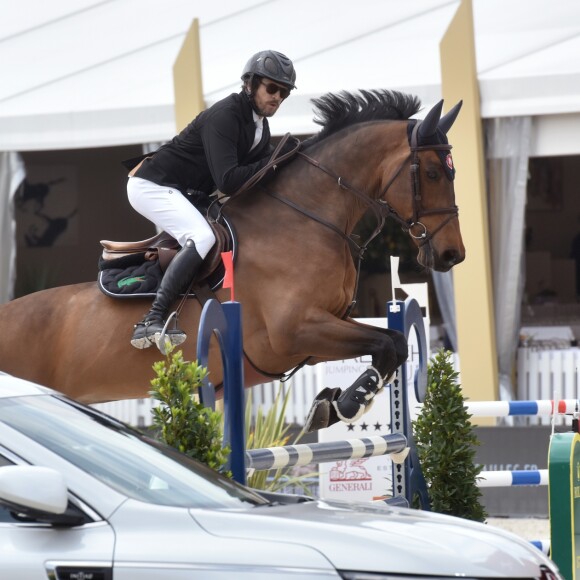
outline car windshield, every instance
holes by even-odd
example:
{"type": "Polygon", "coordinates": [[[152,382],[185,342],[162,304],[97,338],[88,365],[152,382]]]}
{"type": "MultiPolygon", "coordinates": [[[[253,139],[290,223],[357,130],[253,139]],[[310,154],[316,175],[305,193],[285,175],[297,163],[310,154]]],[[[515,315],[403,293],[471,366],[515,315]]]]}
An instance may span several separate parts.
{"type": "Polygon", "coordinates": [[[135,499],[150,503],[179,507],[240,508],[244,502],[258,505],[268,503],[262,497],[226,478],[205,466],[166,446],[150,440],[139,432],[95,410],[76,403],[64,397],[47,396],[28,396],[0,399],[0,420],[121,493],[135,499]]]}

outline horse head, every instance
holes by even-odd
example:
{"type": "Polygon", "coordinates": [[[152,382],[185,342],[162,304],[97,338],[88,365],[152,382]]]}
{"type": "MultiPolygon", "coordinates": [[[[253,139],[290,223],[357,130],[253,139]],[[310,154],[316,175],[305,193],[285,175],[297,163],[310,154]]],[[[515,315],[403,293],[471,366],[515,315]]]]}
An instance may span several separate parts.
{"type": "MultiPolygon", "coordinates": [[[[290,197],[301,189],[299,179],[306,181],[324,202],[324,219],[315,207],[316,201],[310,192],[307,202],[310,209],[306,210],[295,200],[288,205],[333,230],[354,245],[349,233],[370,207],[377,218],[377,227],[364,247],[378,234],[387,215],[397,220],[412,238],[419,250],[417,259],[425,268],[446,271],[465,259],[465,251],[460,232],[454,189],[454,166],[446,134],[453,124],[461,108],[461,101],[442,117],[443,100],[436,104],[422,120],[411,119],[421,107],[418,98],[394,91],[379,90],[361,91],[357,94],[342,91],[339,95],[330,93],[313,101],[317,111],[315,122],[323,126],[319,134],[305,141],[298,157],[310,166],[301,165],[292,175],[287,174],[285,187],[278,183],[276,189],[285,190],[290,197]],[[335,202],[329,202],[331,194],[335,196],[335,202]],[[344,190],[352,194],[345,198],[344,190]]],[[[283,201],[277,192],[269,192],[283,201]]]]}
{"type": "Polygon", "coordinates": [[[446,115],[441,116],[443,104],[442,99],[427,114],[423,120],[410,120],[407,126],[407,139],[410,152],[397,169],[394,177],[390,177],[381,197],[393,210],[393,215],[408,232],[419,250],[417,260],[425,268],[446,271],[465,259],[465,249],[462,241],[458,217],[458,209],[455,203],[454,181],[455,171],[447,135],[461,108],[462,102],[457,103],[446,115]],[[411,179],[406,175],[405,166],[409,167],[411,179]]]}

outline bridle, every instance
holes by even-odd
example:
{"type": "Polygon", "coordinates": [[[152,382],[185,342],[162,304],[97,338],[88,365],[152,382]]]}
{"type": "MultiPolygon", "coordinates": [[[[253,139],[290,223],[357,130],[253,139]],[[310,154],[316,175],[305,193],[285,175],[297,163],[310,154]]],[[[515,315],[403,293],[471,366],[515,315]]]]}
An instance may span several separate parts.
{"type": "Polygon", "coordinates": [[[433,238],[449,221],[458,216],[458,207],[455,205],[448,207],[429,209],[423,208],[422,201],[419,152],[428,150],[437,151],[448,151],[453,147],[449,144],[440,144],[418,145],[418,132],[421,122],[417,122],[413,128],[410,140],[410,152],[400,165],[383,189],[377,199],[358,189],[345,180],[334,171],[302,152],[298,152],[297,156],[333,178],[337,183],[339,187],[352,193],[373,211],[376,221],[376,227],[365,242],[360,244],[336,226],[286,198],[276,192],[267,190],[268,194],[310,218],[318,222],[334,231],[348,242],[354,250],[360,262],[369,245],[382,230],[387,218],[391,217],[401,224],[402,228],[413,238],[418,241],[419,247],[431,242],[433,238]],[[406,219],[400,215],[385,198],[389,189],[409,162],[412,194],[412,215],[406,219]],[[429,232],[425,224],[419,220],[426,215],[449,214],[448,218],[442,221],[433,231],[429,232]],[[423,230],[416,236],[412,230],[417,226],[423,230]]]}
{"type": "MultiPolygon", "coordinates": [[[[420,178],[420,162],[418,153],[425,150],[440,151],[450,151],[453,147],[449,144],[417,145],[420,123],[416,123],[411,134],[410,154],[399,170],[400,171],[406,162],[410,159],[411,163],[410,167],[412,190],[413,214],[409,220],[403,220],[396,213],[394,209],[390,208],[391,215],[401,223],[412,238],[420,240],[419,246],[429,243],[438,232],[450,221],[455,217],[458,217],[458,209],[457,205],[442,208],[426,209],[422,207],[421,183],[420,178]],[[449,214],[448,218],[440,223],[432,232],[428,232],[427,228],[420,220],[421,217],[429,215],[440,215],[443,214],[449,214]],[[414,235],[411,229],[416,226],[423,227],[423,232],[418,235],[414,235]]],[[[383,198],[394,179],[391,179],[379,197],[383,198]]]]}

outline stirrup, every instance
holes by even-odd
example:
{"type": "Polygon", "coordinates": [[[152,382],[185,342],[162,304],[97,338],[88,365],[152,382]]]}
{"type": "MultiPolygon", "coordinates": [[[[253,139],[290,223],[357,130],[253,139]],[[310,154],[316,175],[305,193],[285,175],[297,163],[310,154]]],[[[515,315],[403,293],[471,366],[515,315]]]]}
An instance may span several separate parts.
{"type": "Polygon", "coordinates": [[[186,333],[182,331],[178,334],[167,334],[168,325],[174,316],[177,322],[177,312],[173,311],[167,318],[167,320],[159,336],[155,333],[154,338],[156,346],[163,355],[167,355],[167,351],[169,347],[177,346],[183,343],[187,338],[186,333]]]}
{"type": "Polygon", "coordinates": [[[179,329],[172,330],[168,330],[169,321],[177,314],[173,312],[165,323],[162,318],[151,320],[146,320],[147,317],[135,325],[135,330],[130,344],[137,349],[145,349],[155,344],[164,355],[168,353],[168,345],[177,346],[183,343],[187,338],[185,333],[179,329]],[[154,324],[156,328],[153,332],[147,329],[154,324]]]}

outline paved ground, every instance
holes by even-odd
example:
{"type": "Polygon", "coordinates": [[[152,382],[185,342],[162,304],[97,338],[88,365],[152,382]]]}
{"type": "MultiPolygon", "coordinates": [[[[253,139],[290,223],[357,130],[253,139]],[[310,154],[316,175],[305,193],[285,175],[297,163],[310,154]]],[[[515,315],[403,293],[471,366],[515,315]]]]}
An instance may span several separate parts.
{"type": "Polygon", "coordinates": [[[512,532],[527,540],[549,540],[550,535],[549,518],[487,518],[487,524],[512,532]]]}

